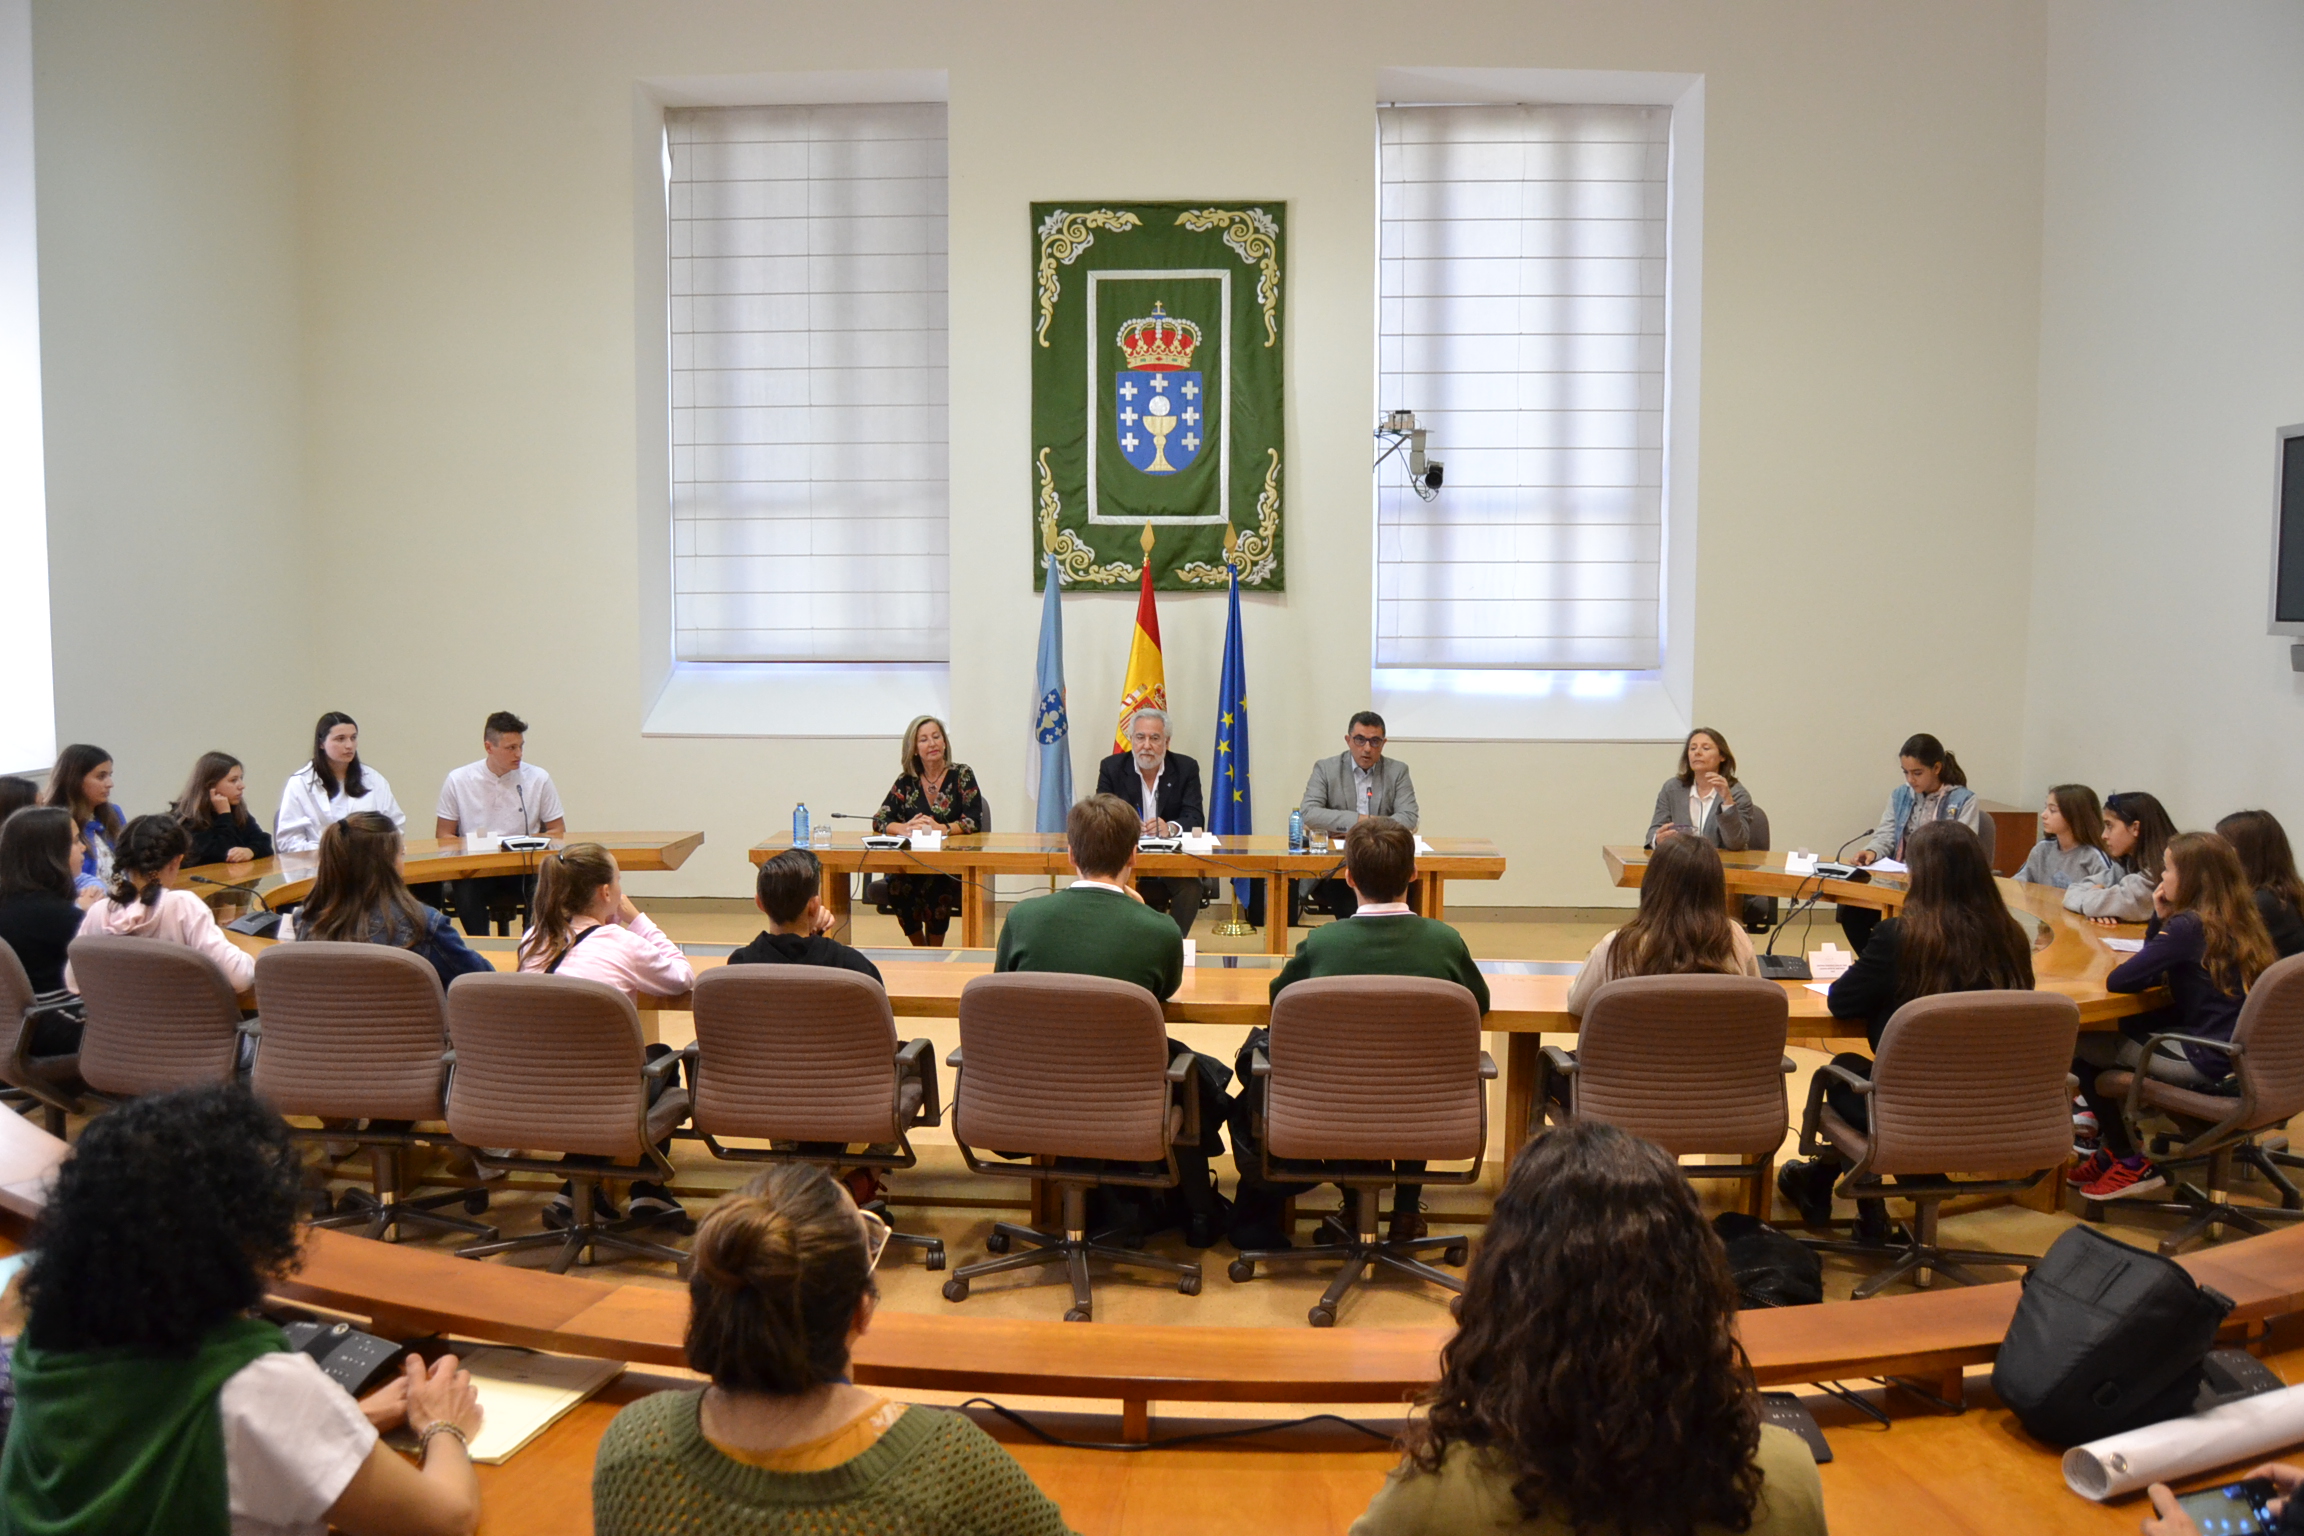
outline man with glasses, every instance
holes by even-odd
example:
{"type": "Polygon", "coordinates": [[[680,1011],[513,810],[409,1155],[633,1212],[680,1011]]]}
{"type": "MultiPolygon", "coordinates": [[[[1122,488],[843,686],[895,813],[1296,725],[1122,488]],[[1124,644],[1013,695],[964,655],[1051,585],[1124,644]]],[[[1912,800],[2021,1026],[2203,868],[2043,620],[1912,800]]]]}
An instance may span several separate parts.
{"type": "MultiPolygon", "coordinates": [[[[1345,740],[1346,752],[1315,764],[1301,804],[1306,833],[1341,840],[1354,824],[1366,816],[1388,817],[1413,832],[1419,824],[1419,807],[1407,765],[1384,756],[1387,729],[1381,716],[1369,710],[1352,715],[1345,740]]],[[[1345,880],[1332,876],[1316,882],[1313,898],[1338,918],[1348,918],[1357,910],[1358,900],[1345,880]]]]}

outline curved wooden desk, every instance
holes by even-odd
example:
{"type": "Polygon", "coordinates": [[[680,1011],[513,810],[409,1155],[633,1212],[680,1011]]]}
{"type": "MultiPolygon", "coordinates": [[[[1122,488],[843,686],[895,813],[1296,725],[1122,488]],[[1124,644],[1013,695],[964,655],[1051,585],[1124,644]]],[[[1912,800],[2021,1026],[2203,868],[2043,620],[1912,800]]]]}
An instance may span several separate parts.
{"type": "MultiPolygon", "coordinates": [[[[317,853],[289,853],[239,864],[214,864],[185,869],[176,884],[209,898],[228,888],[252,890],[273,904],[301,901],[309,894],[317,866],[317,853]]],[[[405,840],[405,879],[415,885],[479,876],[533,873],[541,854],[534,852],[470,852],[460,839],[409,838],[405,840]]],[[[551,841],[554,848],[580,842],[597,842],[608,848],[624,871],[657,871],[679,869],[704,839],[704,832],[627,832],[583,832],[551,841]]]]}

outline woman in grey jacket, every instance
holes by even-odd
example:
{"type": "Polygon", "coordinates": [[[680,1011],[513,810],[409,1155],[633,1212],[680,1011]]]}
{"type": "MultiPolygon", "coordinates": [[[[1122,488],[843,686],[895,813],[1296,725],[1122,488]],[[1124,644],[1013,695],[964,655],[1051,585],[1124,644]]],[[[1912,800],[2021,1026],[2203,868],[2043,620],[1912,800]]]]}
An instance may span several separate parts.
{"type": "Polygon", "coordinates": [[[1698,835],[1718,848],[1739,852],[1751,847],[1760,822],[1747,789],[1736,780],[1734,755],[1719,732],[1699,727],[1687,736],[1676,776],[1665,781],[1658,795],[1644,845],[1653,849],[1663,837],[1698,835]]]}

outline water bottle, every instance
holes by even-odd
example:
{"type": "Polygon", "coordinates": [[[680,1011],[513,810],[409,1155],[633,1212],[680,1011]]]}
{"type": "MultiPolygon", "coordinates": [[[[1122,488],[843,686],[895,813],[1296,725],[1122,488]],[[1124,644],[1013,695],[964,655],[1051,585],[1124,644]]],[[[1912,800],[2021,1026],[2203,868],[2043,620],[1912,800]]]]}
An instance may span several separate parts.
{"type": "Polygon", "coordinates": [[[1302,808],[1291,809],[1288,828],[1289,850],[1292,854],[1305,851],[1305,834],[1302,808]]]}
{"type": "Polygon", "coordinates": [[[805,803],[801,802],[795,806],[792,823],[791,848],[805,848],[809,846],[811,825],[809,811],[805,803]]]}

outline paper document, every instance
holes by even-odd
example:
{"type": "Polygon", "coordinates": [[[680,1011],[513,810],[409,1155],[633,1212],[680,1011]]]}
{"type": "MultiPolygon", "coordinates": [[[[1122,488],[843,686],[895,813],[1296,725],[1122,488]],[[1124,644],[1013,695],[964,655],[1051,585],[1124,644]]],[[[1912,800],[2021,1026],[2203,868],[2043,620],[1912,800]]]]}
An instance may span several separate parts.
{"type": "Polygon", "coordinates": [[[1856,958],[1855,952],[1841,950],[1828,940],[1821,950],[1809,952],[1807,957],[1812,975],[1816,980],[1828,983],[1850,969],[1856,958]]]}
{"type": "MultiPolygon", "coordinates": [[[[623,1362],[550,1354],[506,1347],[480,1347],[458,1357],[473,1379],[484,1414],[482,1429],[469,1446],[471,1461],[484,1464],[501,1464],[570,1410],[603,1388],[625,1370],[623,1362]]],[[[404,1429],[391,1436],[392,1442],[413,1449],[414,1442],[404,1429]]]]}
{"type": "Polygon", "coordinates": [[[1420,834],[1412,834],[1414,838],[1414,853],[1419,856],[1430,854],[1434,851],[1432,847],[1420,834]]]}
{"type": "Polygon", "coordinates": [[[1831,983],[1827,981],[1810,981],[1804,984],[1807,989],[1822,995],[1829,995],[1831,988],[1831,983]]]}
{"type": "Polygon", "coordinates": [[[1908,864],[1892,858],[1881,858],[1874,861],[1869,867],[1876,872],[1888,874],[1902,874],[1908,872],[1908,864]]]}
{"type": "Polygon", "coordinates": [[[2109,937],[2102,940],[2107,948],[2124,953],[2137,953],[2143,948],[2144,939],[2109,937]]]}

